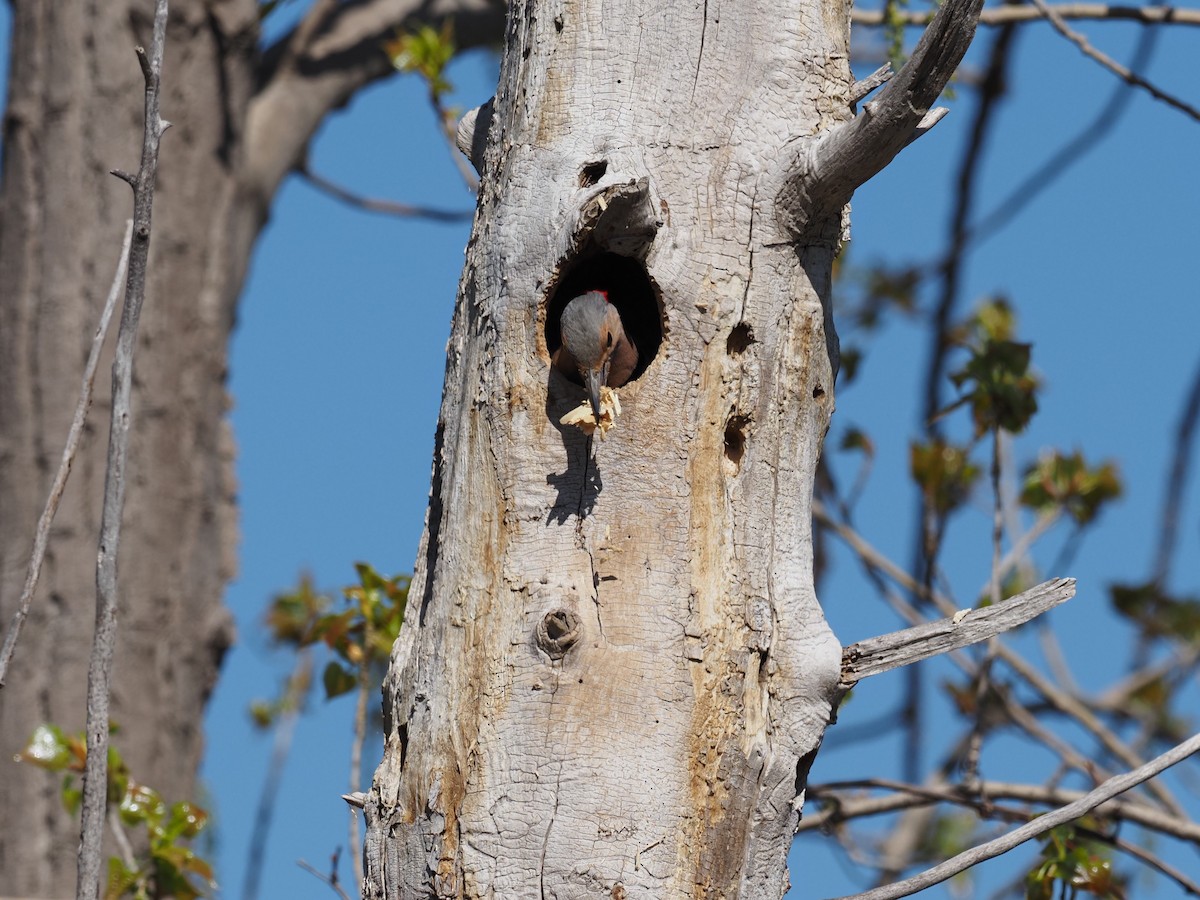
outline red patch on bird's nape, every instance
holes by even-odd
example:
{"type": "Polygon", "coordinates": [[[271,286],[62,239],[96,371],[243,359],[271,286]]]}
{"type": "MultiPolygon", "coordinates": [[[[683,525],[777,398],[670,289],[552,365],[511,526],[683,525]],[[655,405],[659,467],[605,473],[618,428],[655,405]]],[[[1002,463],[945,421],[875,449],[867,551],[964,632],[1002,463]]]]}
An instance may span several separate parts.
{"type": "Polygon", "coordinates": [[[603,297],[606,302],[611,303],[611,301],[609,298],[607,290],[596,289],[594,292],[599,294],[603,297]]]}

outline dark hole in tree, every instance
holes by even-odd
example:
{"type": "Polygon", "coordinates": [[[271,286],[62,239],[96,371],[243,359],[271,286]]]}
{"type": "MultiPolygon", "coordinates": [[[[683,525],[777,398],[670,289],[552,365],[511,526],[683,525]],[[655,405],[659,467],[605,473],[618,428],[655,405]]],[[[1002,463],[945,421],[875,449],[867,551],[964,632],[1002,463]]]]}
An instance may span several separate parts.
{"type": "Polygon", "coordinates": [[[569,624],[566,620],[565,615],[561,613],[552,613],[546,617],[546,632],[550,639],[557,641],[567,634],[569,630],[569,624]]]}
{"type": "Polygon", "coordinates": [[[746,439],[746,431],[749,424],[749,418],[742,415],[733,415],[727,421],[724,438],[725,455],[735,466],[739,465],[744,454],[746,439]]]}
{"type": "MultiPolygon", "coordinates": [[[[591,290],[606,291],[609,301],[618,309],[626,335],[638,350],[638,362],[631,379],[640,377],[657,355],[663,341],[663,319],[656,288],[641,263],[634,259],[611,253],[585,252],[578,261],[568,267],[548,301],[545,330],[547,349],[553,355],[561,345],[560,320],[562,312],[571,299],[591,290]]],[[[578,376],[569,376],[575,383],[583,383],[578,376]]]]}
{"type": "Polygon", "coordinates": [[[825,392],[822,386],[818,384],[813,388],[812,395],[813,399],[817,400],[824,396],[825,392]]]}
{"type": "Polygon", "coordinates": [[[599,160],[584,165],[580,172],[579,181],[581,187],[589,187],[597,184],[607,171],[607,160],[599,160]]]}
{"type": "Polygon", "coordinates": [[[746,322],[739,322],[731,331],[727,339],[727,353],[732,356],[739,355],[747,350],[755,340],[752,328],[746,322]]]}

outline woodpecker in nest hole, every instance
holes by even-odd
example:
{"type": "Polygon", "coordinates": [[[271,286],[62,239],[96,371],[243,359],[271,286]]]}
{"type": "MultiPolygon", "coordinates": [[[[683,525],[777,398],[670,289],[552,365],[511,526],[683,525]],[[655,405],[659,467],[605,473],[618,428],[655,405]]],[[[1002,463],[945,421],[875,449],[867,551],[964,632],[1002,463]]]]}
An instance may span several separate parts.
{"type": "Polygon", "coordinates": [[[574,298],[565,306],[560,318],[561,347],[555,352],[552,362],[553,367],[570,378],[581,377],[597,424],[601,422],[601,386],[613,388],[627,384],[638,362],[638,350],[625,332],[618,309],[608,300],[607,291],[592,290],[574,298]]]}

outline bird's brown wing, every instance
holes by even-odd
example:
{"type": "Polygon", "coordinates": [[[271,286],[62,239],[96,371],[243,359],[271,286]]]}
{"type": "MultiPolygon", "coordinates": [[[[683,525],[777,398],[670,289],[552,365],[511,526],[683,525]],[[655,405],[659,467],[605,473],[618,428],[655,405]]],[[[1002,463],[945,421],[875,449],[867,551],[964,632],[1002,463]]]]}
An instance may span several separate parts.
{"type": "Polygon", "coordinates": [[[638,361],[638,353],[636,347],[627,335],[623,335],[614,348],[610,358],[610,364],[607,385],[611,387],[619,387],[625,384],[630,380],[638,361]]]}

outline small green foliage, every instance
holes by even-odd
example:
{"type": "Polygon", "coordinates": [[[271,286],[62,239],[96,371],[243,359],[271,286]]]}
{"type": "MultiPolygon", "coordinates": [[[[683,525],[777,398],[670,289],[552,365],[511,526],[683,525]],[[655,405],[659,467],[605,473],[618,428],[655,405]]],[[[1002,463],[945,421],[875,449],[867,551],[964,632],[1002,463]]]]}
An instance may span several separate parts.
{"type": "Polygon", "coordinates": [[[1114,608],[1121,614],[1139,627],[1144,637],[1151,638],[1169,637],[1194,645],[1200,644],[1200,600],[1189,597],[1175,597],[1153,581],[1138,585],[1113,584],[1110,589],[1114,608]]]}
{"type": "Polygon", "coordinates": [[[327,699],[331,699],[354,690],[358,683],[354,672],[349,670],[335,661],[331,661],[326,665],[323,675],[323,682],[327,699]]]}
{"type": "Polygon", "coordinates": [[[1038,511],[1043,511],[1060,507],[1082,526],[1093,522],[1104,505],[1121,495],[1122,487],[1118,471],[1112,462],[1105,462],[1089,468],[1079,450],[1068,456],[1056,451],[1041,457],[1026,470],[1020,501],[1024,505],[1038,511]]]}
{"type": "Polygon", "coordinates": [[[1026,900],[1053,900],[1056,886],[1061,888],[1063,896],[1074,896],[1080,892],[1109,900],[1124,900],[1126,895],[1123,881],[1113,870],[1106,848],[1097,842],[1080,836],[1075,826],[1071,824],[1052,829],[1047,835],[1042,846],[1041,859],[1025,876],[1026,900]]]}
{"type": "MultiPolygon", "coordinates": [[[[110,858],[104,900],[132,897],[136,900],[165,897],[187,900],[202,896],[215,886],[211,865],[181,842],[195,839],[207,824],[208,814],[199,807],[186,802],[175,803],[169,809],[156,790],[133,780],[117,748],[110,744],[108,754],[108,802],[117,808],[121,824],[127,828],[145,829],[147,852],[132,865],[116,857],[110,858]]],[[[45,724],[38,727],[17,759],[54,772],[64,772],[62,795],[64,806],[73,813],[78,810],[81,796],[72,773],[83,773],[86,763],[86,742],[83,734],[68,736],[56,725],[45,724]]]]}
{"type": "Polygon", "coordinates": [[[29,763],[51,771],[61,771],[68,768],[73,768],[75,763],[81,764],[75,771],[82,771],[82,762],[86,755],[86,749],[80,740],[73,744],[56,725],[44,724],[37,727],[27,745],[17,756],[18,761],[29,763]]]}
{"type": "Polygon", "coordinates": [[[974,484],[980,475],[980,468],[970,461],[968,449],[951,443],[940,437],[926,443],[912,443],[910,450],[910,466],[912,476],[924,495],[927,507],[944,517],[956,509],[966,501],[974,484]]]}
{"type": "Polygon", "coordinates": [[[1007,301],[998,299],[981,306],[971,321],[964,342],[970,354],[965,365],[949,377],[959,389],[967,388],[962,400],[970,404],[977,437],[1001,427],[1011,433],[1021,433],[1037,410],[1038,379],[1030,372],[1031,345],[1012,340],[1016,320],[1007,301]]]}
{"type": "MultiPolygon", "coordinates": [[[[354,690],[365,671],[386,662],[403,621],[410,577],[406,575],[383,576],[367,563],[356,563],[358,582],[341,589],[347,607],[335,612],[331,596],[315,591],[309,576],[303,576],[296,590],[276,596],[266,616],[268,630],[276,643],[289,645],[299,650],[322,643],[336,656],[325,665],[322,680],[328,700],[354,690]]],[[[283,699],[270,702],[257,700],[251,707],[251,716],[258,727],[268,727],[286,707],[286,696],[306,696],[307,684],[290,686],[283,699]]]]}
{"type": "Polygon", "coordinates": [[[439,30],[428,24],[422,24],[412,31],[399,33],[385,44],[385,49],[395,68],[403,73],[416,73],[425,79],[434,105],[440,108],[443,97],[453,89],[445,74],[445,68],[456,52],[453,34],[453,22],[447,18],[439,30]]]}

